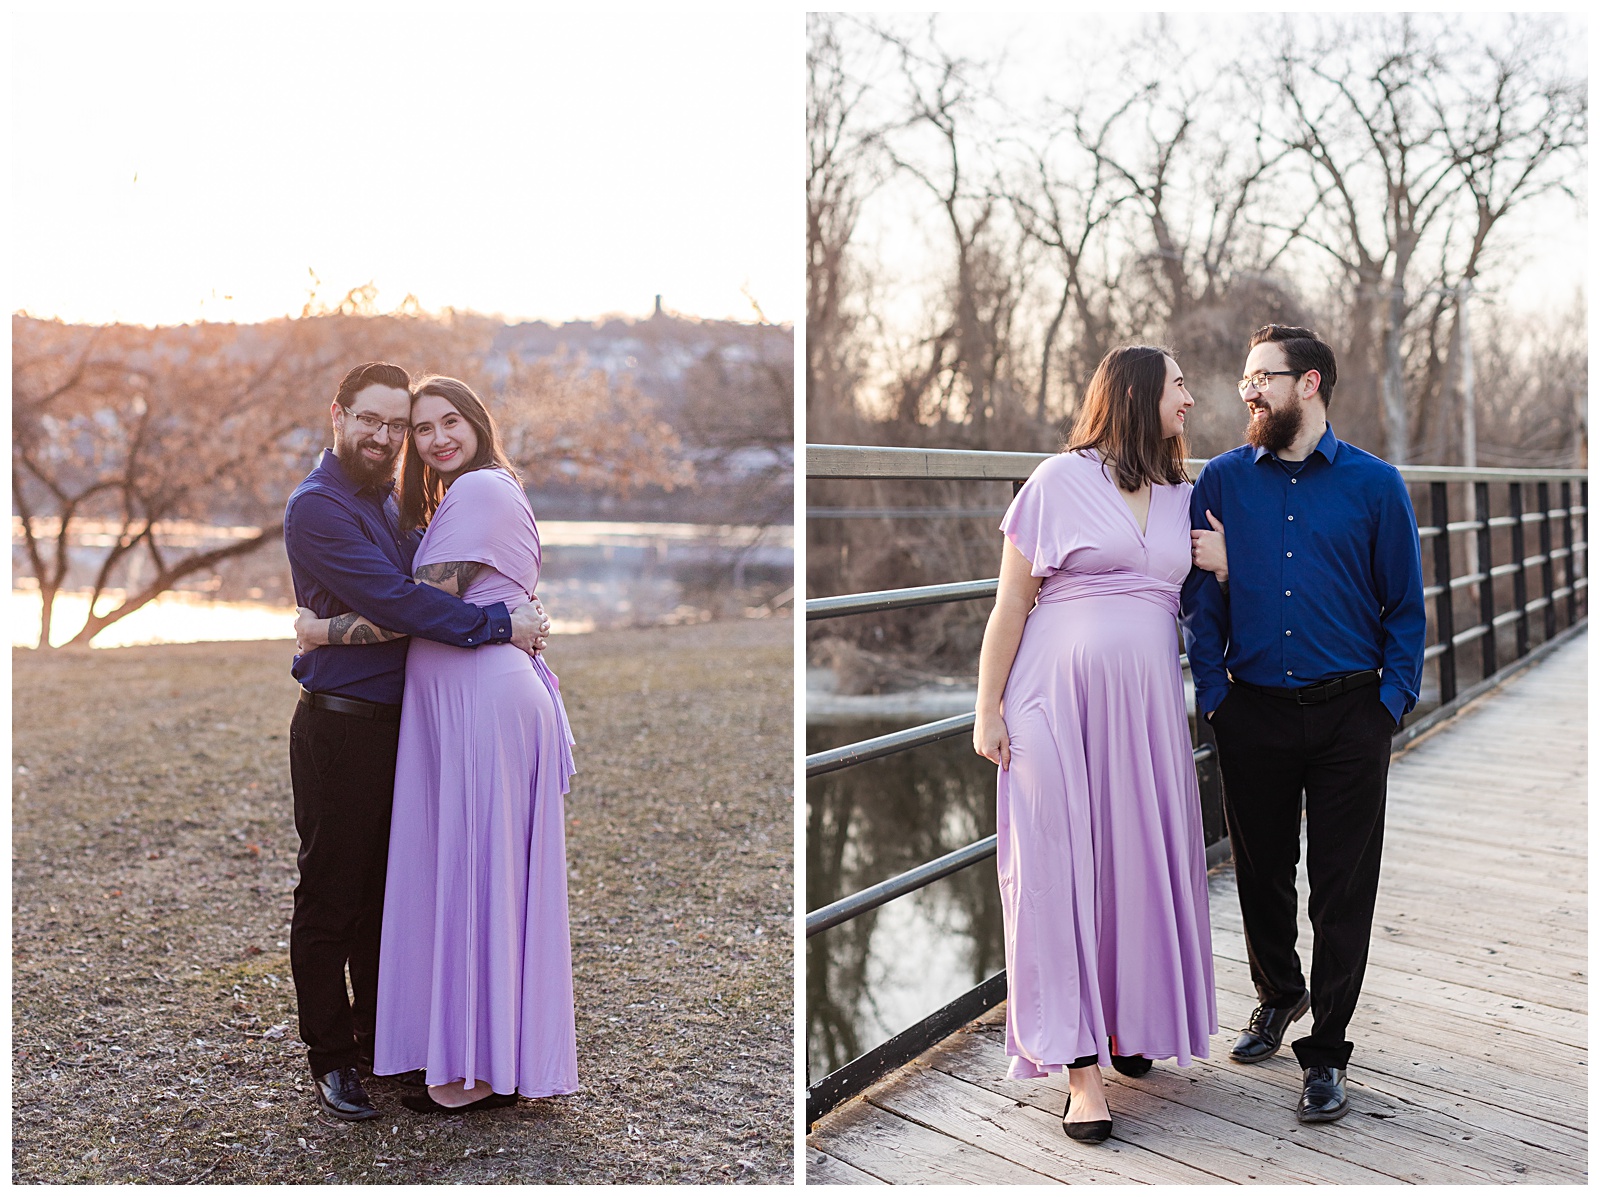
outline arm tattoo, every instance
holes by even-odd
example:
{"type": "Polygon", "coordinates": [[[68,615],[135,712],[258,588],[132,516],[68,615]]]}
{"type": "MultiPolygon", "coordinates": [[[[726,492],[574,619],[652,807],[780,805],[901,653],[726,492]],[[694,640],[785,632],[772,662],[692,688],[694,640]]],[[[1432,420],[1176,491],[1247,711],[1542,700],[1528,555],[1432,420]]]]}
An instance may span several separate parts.
{"type": "Polygon", "coordinates": [[[353,645],[379,643],[401,638],[406,634],[381,628],[354,612],[333,616],[329,621],[328,633],[330,645],[348,644],[353,645]]]}
{"type": "Polygon", "coordinates": [[[484,567],[482,563],[470,561],[455,561],[425,565],[416,570],[414,575],[416,582],[428,584],[460,597],[484,567]]]}

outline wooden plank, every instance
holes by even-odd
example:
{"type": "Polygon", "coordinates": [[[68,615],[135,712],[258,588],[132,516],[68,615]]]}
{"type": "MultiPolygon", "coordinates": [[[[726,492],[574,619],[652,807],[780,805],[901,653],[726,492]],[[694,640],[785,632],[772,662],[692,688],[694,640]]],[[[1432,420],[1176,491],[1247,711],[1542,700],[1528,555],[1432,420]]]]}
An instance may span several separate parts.
{"type": "MultiPolygon", "coordinates": [[[[1224,1177],[1151,1153],[1127,1141],[1120,1112],[1113,1112],[1113,1138],[1099,1145],[1076,1143],[1065,1135],[1060,1122],[1065,1100],[1064,1084],[1052,1103],[1032,1104],[956,1076],[920,1060],[905,1069],[892,1084],[868,1093],[868,1100],[897,1115],[1061,1181],[1074,1184],[1161,1183],[1191,1184],[1216,1182],[1224,1177]]],[[[966,1036],[950,1042],[966,1042],[966,1036]]]]}
{"type": "Polygon", "coordinates": [[[1501,841],[1472,840],[1438,831],[1436,819],[1412,827],[1389,819],[1384,857],[1386,868],[1395,862],[1440,864],[1471,871],[1473,876],[1498,877],[1520,884],[1560,885],[1584,890],[1587,880],[1585,853],[1571,846],[1571,826],[1566,831],[1567,848],[1559,852],[1538,850],[1523,843],[1507,844],[1503,837],[1510,828],[1499,826],[1491,830],[1501,841]]]}
{"type": "Polygon", "coordinates": [[[1555,929],[1530,925],[1525,929],[1473,926],[1467,920],[1447,921],[1441,917],[1418,917],[1405,912],[1380,907],[1372,932],[1374,940],[1381,937],[1397,943],[1415,942],[1420,945],[1445,950],[1458,946],[1486,956],[1505,956],[1512,960],[1530,961],[1535,957],[1541,958],[1543,966],[1565,972],[1578,972],[1586,969],[1588,957],[1582,948],[1587,938],[1581,927],[1568,928],[1564,936],[1555,929]]]}
{"type": "MultiPolygon", "coordinates": [[[[1586,1010],[1586,972],[1547,967],[1539,972],[1533,967],[1547,962],[1535,952],[1526,960],[1509,958],[1504,950],[1490,954],[1487,948],[1464,949],[1459,943],[1448,948],[1426,947],[1413,943],[1402,946],[1391,942],[1386,935],[1375,934],[1370,945],[1368,970],[1385,969],[1517,999],[1523,997],[1551,1008],[1584,1014],[1586,1010]]],[[[1244,963],[1247,959],[1242,932],[1229,928],[1213,927],[1212,939],[1214,956],[1244,963]]]]}
{"type": "MultiPolygon", "coordinates": [[[[1206,1109],[1161,1099],[1159,1093],[1120,1084],[1123,1078],[1108,1073],[1108,1101],[1111,1106],[1115,1138],[1236,1183],[1390,1183],[1401,1178],[1394,1169],[1400,1161],[1390,1160],[1388,1169],[1315,1152],[1302,1145],[1304,1131],[1289,1109],[1260,1107],[1253,1118],[1232,1124],[1206,1109]]],[[[1059,1119],[1065,1099],[1065,1082],[1055,1077],[1047,1081],[1014,1081],[995,1075],[993,1052],[968,1037],[938,1059],[935,1067],[958,1079],[1034,1107],[1059,1119]]]]}
{"type": "Polygon", "coordinates": [[[1386,861],[1380,888],[1392,905],[1397,898],[1417,899],[1431,894],[1435,908],[1442,893],[1449,893],[1459,914],[1493,914],[1491,907],[1513,902],[1519,907],[1516,925],[1523,925],[1531,915],[1543,919],[1555,916],[1585,918],[1586,902],[1581,886],[1576,888],[1561,884],[1559,879],[1538,877],[1521,880],[1485,876],[1466,869],[1451,868],[1446,852],[1441,850],[1437,863],[1424,861],[1418,853],[1396,853],[1398,861],[1386,861]]]}
{"type": "MultiPolygon", "coordinates": [[[[1586,1128],[1586,1098],[1583,1062],[1569,1057],[1560,1065],[1547,1063],[1536,1069],[1512,1050],[1476,1049],[1460,1042],[1441,1045],[1430,1041],[1438,1037],[1417,1024],[1383,1023],[1368,1018],[1364,1010],[1359,1010],[1348,1035],[1356,1047],[1351,1066],[1353,1079],[1370,1071],[1422,1081],[1434,1088],[1475,1102],[1487,1100],[1486,1095],[1544,1121],[1580,1130],[1586,1128]]],[[[1280,1056],[1287,1067],[1298,1071],[1287,1043],[1280,1056]]]]}
{"type": "Polygon", "coordinates": [[[884,1182],[842,1161],[808,1146],[806,1153],[803,1183],[807,1185],[883,1185],[884,1182]]]}
{"type": "Polygon", "coordinates": [[[859,1098],[844,1104],[817,1123],[807,1142],[820,1151],[889,1184],[1058,1184],[1053,1179],[899,1117],[859,1098]]]}
{"type": "MultiPolygon", "coordinates": [[[[1397,1119],[1449,1144],[1484,1140],[1475,1150],[1485,1156],[1481,1167],[1509,1172],[1503,1179],[1531,1179],[1534,1175],[1573,1176],[1582,1173],[1586,1149],[1584,1133],[1494,1105],[1486,1095],[1500,1096],[1493,1088],[1464,1097],[1377,1069],[1410,1067],[1389,1062],[1390,1049],[1358,1047],[1359,1055],[1349,1083],[1355,1110],[1345,1121],[1366,1115],[1359,1132],[1388,1142],[1384,1129],[1397,1119]]],[[[1213,1037],[1213,1060],[1198,1061],[1185,1071],[1162,1062],[1139,1081],[1114,1076],[1112,1083],[1120,1086],[1173,1085],[1177,1091],[1163,1094],[1172,1100],[1184,1100],[1182,1084],[1195,1102],[1208,1102],[1212,1085],[1235,1086],[1261,1094],[1262,1107],[1250,1124],[1259,1127],[1279,1125],[1289,1117],[1300,1090],[1301,1073],[1287,1051],[1260,1065],[1236,1065],[1224,1056],[1232,1035],[1213,1037]]],[[[995,1075],[1004,1075],[1003,1028],[983,1027],[980,1047],[969,1052],[987,1051],[992,1060],[986,1064],[995,1075]]],[[[1456,1157],[1457,1151],[1436,1146],[1420,1149],[1447,1162],[1456,1157]]]]}
{"type": "MultiPolygon", "coordinates": [[[[1537,1176],[1553,1180],[1570,1177],[1572,1161],[1558,1155],[1551,1162],[1501,1138],[1478,1136],[1476,1145],[1437,1116],[1416,1116],[1389,1098],[1375,1092],[1354,1077],[1348,1085],[1352,1107],[1339,1129],[1305,1128],[1306,1146],[1382,1171],[1412,1183],[1475,1182],[1517,1179],[1516,1165],[1537,1168],[1537,1176]]],[[[1259,1068],[1247,1075],[1244,1066],[1195,1064],[1195,1076],[1172,1085],[1173,1073],[1160,1069],[1125,1085],[1168,1084],[1174,1101],[1197,1104],[1227,1120],[1258,1127],[1265,1117],[1286,1126],[1301,1090],[1299,1070],[1259,1068]]]]}
{"type": "MultiPolygon", "coordinates": [[[[1455,1120],[1375,1088],[1372,1074],[1357,1072],[1348,1083],[1353,1108],[1336,1149],[1345,1159],[1407,1174],[1400,1178],[1424,1183],[1461,1182],[1569,1181],[1582,1174],[1582,1159],[1551,1147],[1534,1146],[1517,1137],[1455,1120]]],[[[1297,1069],[1195,1063],[1193,1078],[1177,1079],[1177,1070],[1155,1069],[1143,1079],[1121,1081],[1128,1086],[1165,1085],[1171,1100],[1201,1104],[1226,1119],[1251,1118],[1250,1125],[1258,1125],[1263,1105],[1280,1112],[1292,1109],[1300,1094],[1301,1078],[1297,1069]]],[[[1320,1135],[1311,1141],[1320,1149],[1331,1146],[1320,1135]]]]}
{"type": "Polygon", "coordinates": [[[1536,1147],[1570,1161],[1570,1167],[1580,1170],[1586,1168],[1587,1138],[1586,1129],[1569,1128],[1540,1119],[1482,1096],[1476,1101],[1464,1100],[1460,1095],[1436,1088],[1421,1080],[1374,1069],[1362,1071],[1360,1083],[1369,1090],[1458,1124],[1463,1133],[1495,1135],[1510,1141],[1536,1147]]]}
{"type": "MultiPolygon", "coordinates": [[[[1490,1017],[1514,1025],[1520,1022],[1536,1032],[1553,1036],[1577,1035],[1574,1046],[1586,1044],[1585,990],[1578,983],[1563,991],[1561,979],[1501,971],[1490,972],[1434,951],[1411,949],[1401,952],[1375,943],[1362,990],[1447,1009],[1476,1010],[1480,1004],[1490,1017]],[[1550,993],[1569,994],[1569,1005],[1547,999],[1550,993]]],[[[1213,936],[1213,956],[1246,964],[1243,936],[1213,936]]]]}

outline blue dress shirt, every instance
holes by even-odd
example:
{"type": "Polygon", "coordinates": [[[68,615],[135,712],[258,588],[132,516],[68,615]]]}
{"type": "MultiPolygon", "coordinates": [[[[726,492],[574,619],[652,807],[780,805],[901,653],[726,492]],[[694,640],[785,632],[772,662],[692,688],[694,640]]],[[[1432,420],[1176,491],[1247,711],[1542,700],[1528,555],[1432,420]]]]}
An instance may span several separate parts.
{"type": "Polygon", "coordinates": [[[1208,530],[1207,509],[1224,524],[1228,562],[1228,592],[1206,571],[1192,569],[1182,591],[1183,622],[1199,712],[1212,713],[1227,695],[1231,677],[1256,685],[1292,689],[1366,670],[1381,669],[1380,697],[1397,723],[1418,699],[1426,628],[1418,528],[1405,484],[1396,468],[1355,446],[1337,441],[1330,426],[1305,462],[1284,462],[1266,450],[1244,445],[1212,459],[1203,469],[1191,495],[1191,526],[1208,530]]]}
{"type": "MultiPolygon", "coordinates": [[[[433,586],[416,584],[410,575],[421,532],[401,536],[393,487],[358,487],[347,475],[333,452],[325,450],[319,464],[291,495],[285,509],[284,534],[297,603],[324,618],[354,610],[385,629],[461,647],[510,641],[511,618],[504,602],[481,609],[433,586]]],[[[408,641],[400,639],[373,644],[324,646],[296,658],[291,673],[307,690],[396,705],[402,701],[408,641]]]]}

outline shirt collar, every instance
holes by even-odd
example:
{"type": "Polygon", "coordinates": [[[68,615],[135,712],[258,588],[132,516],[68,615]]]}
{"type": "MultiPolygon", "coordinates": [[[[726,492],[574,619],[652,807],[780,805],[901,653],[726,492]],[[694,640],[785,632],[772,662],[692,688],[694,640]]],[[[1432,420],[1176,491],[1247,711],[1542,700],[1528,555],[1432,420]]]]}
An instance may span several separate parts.
{"type": "MultiPolygon", "coordinates": [[[[1327,424],[1323,434],[1313,449],[1311,453],[1320,453],[1331,466],[1335,460],[1340,443],[1334,434],[1331,424],[1327,424]]],[[[1254,462],[1258,463],[1270,452],[1262,447],[1254,447],[1254,462]]]]}
{"type": "Polygon", "coordinates": [[[351,496],[362,497],[370,496],[382,501],[388,498],[393,492],[394,486],[392,479],[387,485],[380,487],[375,485],[359,486],[350,478],[333,450],[325,448],[317,468],[324,472],[342,490],[351,496]]]}

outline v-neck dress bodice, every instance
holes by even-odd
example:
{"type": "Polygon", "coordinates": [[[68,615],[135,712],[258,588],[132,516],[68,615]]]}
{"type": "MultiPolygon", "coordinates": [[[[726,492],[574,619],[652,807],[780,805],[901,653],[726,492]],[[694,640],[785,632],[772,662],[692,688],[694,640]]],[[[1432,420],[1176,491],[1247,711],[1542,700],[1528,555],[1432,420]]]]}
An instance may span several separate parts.
{"type": "Polygon", "coordinates": [[[1043,463],[1017,494],[1000,527],[1043,581],[1004,690],[1003,711],[1011,746],[1011,768],[998,774],[998,860],[1008,968],[1007,1047],[1013,1078],[1042,1076],[1090,1055],[1109,1066],[1111,1053],[1176,1059],[1180,1066],[1209,1055],[1209,1036],[1217,1031],[1201,816],[1179,663],[1178,598],[1190,565],[1189,484],[1153,486],[1144,533],[1097,454],[1065,452],[1043,463]]]}

